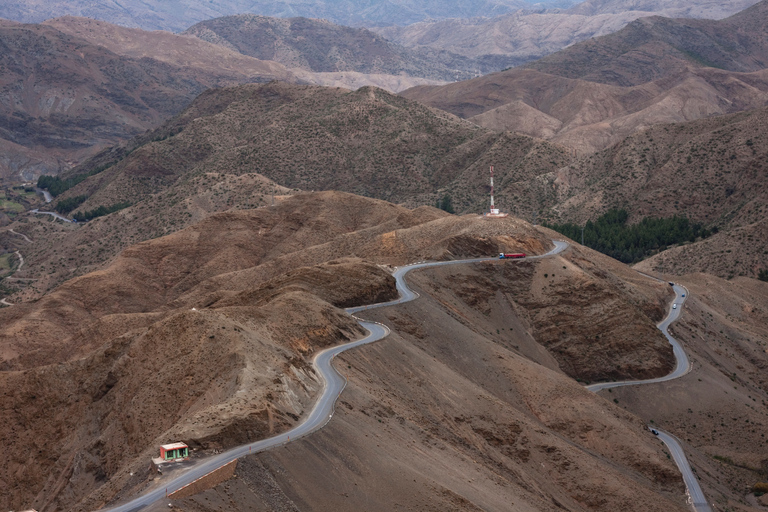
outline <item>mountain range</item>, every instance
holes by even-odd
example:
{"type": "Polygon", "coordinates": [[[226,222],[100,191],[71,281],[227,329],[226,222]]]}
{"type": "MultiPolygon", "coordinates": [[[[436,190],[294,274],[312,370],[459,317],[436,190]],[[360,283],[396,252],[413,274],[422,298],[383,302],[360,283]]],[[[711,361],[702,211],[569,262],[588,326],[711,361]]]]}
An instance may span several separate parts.
{"type": "Polygon", "coordinates": [[[205,55],[193,62],[168,58],[164,61],[141,55],[130,57],[117,54],[104,47],[49,25],[27,25],[3,21],[0,25],[0,143],[0,179],[13,183],[35,180],[41,174],[56,174],[80,162],[100,149],[144,132],[180,111],[195,97],[208,88],[236,83],[267,81],[275,79],[297,81],[284,67],[276,63],[259,61],[195,39],[184,40],[190,47],[186,54],[205,55]]]}
{"type": "MultiPolygon", "coordinates": [[[[292,69],[301,69],[318,73],[339,72],[354,72],[368,74],[403,75],[445,81],[470,78],[480,65],[475,60],[442,50],[418,49],[409,49],[389,41],[367,29],[342,26],[323,20],[303,18],[277,18],[244,14],[219,18],[198,23],[182,33],[190,35],[258,59],[275,61],[292,69]]],[[[495,68],[485,68],[482,72],[495,71],[495,68]]]]}
{"type": "MultiPolygon", "coordinates": [[[[660,428],[677,438],[712,509],[757,512],[768,505],[764,490],[768,384],[768,273],[768,140],[767,0],[721,21],[643,17],[611,35],[576,44],[523,67],[453,84],[438,84],[454,63],[503,63],[503,45],[476,55],[461,54],[473,32],[456,30],[455,49],[407,48],[367,29],[342,27],[321,20],[241,15],[200,22],[184,34],[119,27],[103,21],[66,16],[35,25],[0,21],[0,154],[6,155],[6,188],[0,192],[0,488],[0,510],[88,511],[123,503],[223,450],[287,432],[308,416],[325,384],[312,362],[319,351],[366,335],[356,316],[387,326],[387,338],[338,355],[333,363],[347,382],[326,425],[310,435],[240,459],[226,481],[192,485],[193,497],[171,496],[145,508],[203,512],[353,510],[684,512],[692,504],[669,449],[655,434],[660,428]],[[706,226],[701,238],[662,248],[632,268],[548,228],[549,222],[586,222],[614,209],[626,209],[631,223],[650,217],[684,216],[706,226]],[[669,329],[693,363],[688,373],[671,381],[590,392],[587,383],[668,376],[679,356],[658,326],[673,307],[680,314],[669,329]],[[419,294],[415,301],[350,314],[342,308],[391,300],[399,294],[392,271],[417,262],[468,259],[484,260],[412,269],[407,284],[419,294]],[[158,467],[150,463],[160,445],[179,440],[191,447],[191,461],[158,467]],[[496,205],[510,216],[487,217],[490,167],[494,166],[496,205]],[[564,251],[541,258],[498,258],[499,252],[547,253],[555,240],[564,251]],[[37,182],[55,196],[47,206],[29,183],[40,171],[50,174],[37,182]],[[421,85],[397,95],[370,84],[421,85]]],[[[501,1],[411,4],[366,2],[252,4],[288,14],[299,8],[343,11],[357,23],[521,8],[501,1]]],[[[243,3],[67,2],[33,2],[4,4],[26,15],[79,5],[135,23],[161,23],[183,5],[189,18],[243,3]]],[[[710,2],[594,0],[557,12],[534,12],[465,22],[466,27],[508,23],[515,16],[609,17],[665,9],[718,16],[729,9],[710,2]]],[[[567,41],[574,24],[549,39],[567,41]]]]}
{"type": "MultiPolygon", "coordinates": [[[[9,462],[0,468],[0,479],[14,483],[0,489],[0,507],[15,509],[30,505],[42,510],[94,510],[144,489],[163,477],[146,462],[167,439],[185,439],[196,457],[286,430],[307,414],[323,383],[309,362],[320,349],[364,334],[354,318],[338,308],[389,299],[398,293],[387,267],[425,258],[465,257],[506,250],[545,251],[548,238],[524,221],[510,218],[491,223],[479,217],[456,217],[427,206],[411,210],[382,201],[338,192],[301,193],[272,207],[219,213],[176,233],[132,246],[105,268],[70,281],[42,299],[1,310],[0,437],[9,462]],[[42,436],[47,444],[35,464],[25,464],[31,445],[42,436]]],[[[452,355],[477,353],[477,361],[439,370],[442,389],[473,388],[466,398],[453,392],[451,400],[471,401],[479,411],[463,419],[458,409],[448,420],[404,412],[402,423],[389,411],[379,415],[379,403],[400,409],[400,402],[370,390],[367,416],[430,434],[425,447],[437,441],[455,449],[434,451],[444,463],[491,456],[496,478],[482,478],[484,499],[532,503],[540,510],[558,510],[552,499],[575,506],[588,495],[604,504],[598,510],[607,512],[623,500],[639,500],[647,511],[685,510],[683,487],[673,465],[639,418],[612,403],[603,415],[604,401],[567,375],[662,375],[672,364],[671,349],[654,325],[668,288],[648,281],[615,262],[592,267],[604,257],[591,252],[556,259],[550,266],[513,268],[500,264],[468,269],[469,274],[433,276],[427,289],[445,288],[455,297],[456,316],[442,309],[443,297],[423,301],[421,316],[464,336],[464,344],[442,335],[445,345],[434,345],[408,312],[379,321],[395,324],[441,350],[454,344],[452,355]],[[568,321],[571,345],[585,350],[547,352],[527,331],[509,331],[518,315],[534,319],[529,331],[543,337],[546,323],[564,322],[562,311],[573,306],[573,290],[580,286],[597,292],[579,300],[592,306],[568,321]],[[497,286],[506,291],[556,270],[561,280],[542,295],[506,299],[505,308],[515,308],[515,316],[482,313],[491,304],[473,299],[479,287],[497,286]],[[548,485],[533,493],[529,486],[565,478],[540,467],[565,458],[585,469],[567,477],[573,486],[548,485]],[[602,347],[627,356],[618,373],[609,360],[584,356],[602,347]],[[581,439],[583,429],[611,432],[620,448],[581,439]],[[597,319],[613,318],[615,336],[594,339],[597,319]],[[595,475],[595,483],[583,483],[584,470],[595,475]],[[468,320],[481,331],[469,336],[468,320]],[[549,399],[535,398],[544,388],[549,399]]],[[[466,492],[441,470],[416,484],[430,501],[457,500],[445,488],[466,492]]],[[[400,485],[384,496],[362,498],[380,503],[376,511],[413,497],[400,485]]],[[[405,360],[440,359],[413,352],[394,338],[387,340],[405,360]]],[[[408,452],[422,443],[408,436],[408,452]]],[[[376,438],[384,447],[398,444],[376,438]]]]}
{"type": "Polygon", "coordinates": [[[545,56],[582,41],[616,32],[629,23],[639,18],[658,16],[670,18],[698,18],[721,19],[741,11],[755,4],[755,0],[741,0],[732,2],[698,1],[645,1],[641,2],[621,0],[588,1],[577,4],[568,9],[543,11],[523,10],[491,18],[450,19],[415,23],[405,26],[378,27],[376,31],[393,41],[412,48],[428,48],[444,50],[471,58],[497,70],[520,65],[545,56]]]}
{"type": "MultiPolygon", "coordinates": [[[[268,2],[264,0],[221,0],[214,2],[199,0],[181,0],[177,2],[149,2],[134,0],[94,2],[87,0],[69,0],[53,3],[40,0],[9,0],[0,5],[0,17],[28,23],[38,23],[48,19],[68,15],[93,18],[129,27],[180,32],[198,22],[214,18],[246,13],[284,18],[295,17],[321,18],[345,25],[401,25],[431,19],[492,16],[530,7],[535,4],[524,0],[485,0],[474,2],[455,0],[444,1],[430,0],[409,1],[401,0],[368,0],[364,2],[352,2],[345,0],[317,1],[284,0],[279,2],[268,2]]],[[[547,1],[535,3],[539,9],[543,6],[568,6],[572,4],[567,0],[547,1]]]]}
{"type": "MultiPolygon", "coordinates": [[[[448,193],[458,210],[485,208],[489,166],[494,162],[506,162],[497,172],[499,182],[517,183],[553,172],[570,161],[570,153],[555,145],[532,137],[490,131],[441,111],[435,110],[371,86],[355,91],[277,82],[211,90],[199,96],[187,109],[157,129],[120,146],[109,148],[85,163],[60,175],[62,180],[81,176],[80,182],[62,192],[51,206],[79,198],[78,207],[67,215],[130,204],[117,214],[95,219],[73,231],[69,225],[43,236],[37,232],[48,224],[27,224],[24,229],[35,242],[25,248],[28,273],[20,276],[39,280],[27,292],[32,296],[65,280],[100,266],[130,244],[171,233],[220,210],[253,208],[270,204],[271,196],[293,194],[300,190],[342,190],[412,205],[434,204],[448,193]]],[[[522,212],[530,213],[547,190],[532,186],[530,197],[516,206],[522,212]]]]}
{"type": "Polygon", "coordinates": [[[616,33],[577,44],[525,66],[467,81],[439,87],[419,87],[402,92],[404,96],[453,113],[489,128],[516,131],[552,140],[585,154],[610,146],[637,131],[658,123],[679,122],[762,107],[768,90],[765,53],[768,43],[763,23],[768,21],[768,3],[763,1],[738,14],[724,20],[694,20],[653,17],[635,21],[616,33]]]}

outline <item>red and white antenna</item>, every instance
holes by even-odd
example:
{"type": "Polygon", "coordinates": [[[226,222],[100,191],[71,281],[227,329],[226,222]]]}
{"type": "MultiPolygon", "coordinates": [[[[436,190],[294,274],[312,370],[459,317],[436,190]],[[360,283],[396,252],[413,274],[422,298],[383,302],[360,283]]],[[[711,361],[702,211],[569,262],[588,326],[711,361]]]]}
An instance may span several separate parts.
{"type": "Polygon", "coordinates": [[[483,214],[487,217],[506,217],[509,215],[505,213],[500,213],[500,210],[495,208],[494,197],[494,183],[493,178],[494,168],[492,165],[490,168],[490,183],[491,187],[490,194],[490,209],[489,213],[483,214]]]}
{"type": "Polygon", "coordinates": [[[493,179],[494,167],[490,165],[490,184],[491,188],[490,193],[490,213],[493,215],[499,215],[499,210],[495,208],[494,201],[494,183],[493,179]]]}

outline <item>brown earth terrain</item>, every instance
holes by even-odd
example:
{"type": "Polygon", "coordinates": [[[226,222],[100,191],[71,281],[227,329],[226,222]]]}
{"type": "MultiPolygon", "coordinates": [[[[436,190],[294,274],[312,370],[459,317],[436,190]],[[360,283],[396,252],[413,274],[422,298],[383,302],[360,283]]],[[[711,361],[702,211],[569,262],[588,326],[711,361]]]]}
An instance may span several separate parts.
{"type": "MultiPolygon", "coordinates": [[[[365,88],[355,91],[277,83],[249,85],[206,92],[182,113],[154,132],[136,140],[128,153],[109,162],[109,153],[64,176],[87,172],[106,161],[113,165],[68,191],[63,197],[84,194],[90,197],[79,210],[126,201],[135,203],[159,186],[166,187],[204,172],[236,175],[256,171],[286,187],[304,190],[337,189],[412,205],[433,204],[443,190],[459,181],[475,187],[487,180],[488,167],[496,158],[521,167],[518,171],[532,177],[555,169],[569,158],[560,148],[536,139],[498,134],[376,88],[365,88]]],[[[465,203],[479,203],[486,190],[464,190],[456,200],[465,203]]]]}
{"type": "Polygon", "coordinates": [[[535,70],[517,68],[467,81],[437,87],[421,86],[401,92],[403,96],[452,113],[490,129],[513,131],[546,139],[571,148],[584,155],[606,148],[639,131],[657,124],[682,122],[763,107],[768,97],[768,72],[737,73],[708,68],[693,68],[655,81],[633,86],[623,87],[552,75],[535,70]]]}
{"type": "MultiPolygon", "coordinates": [[[[523,270],[514,270],[518,262],[497,262],[417,271],[409,278],[422,298],[406,305],[366,312],[364,316],[388,324],[394,332],[385,340],[342,355],[339,366],[350,381],[330,425],[305,440],[240,461],[236,478],[193,497],[173,502],[174,507],[185,511],[286,510],[510,510],[685,510],[677,473],[658,443],[632,414],[585,391],[581,385],[561,375],[561,355],[539,343],[537,321],[562,319],[553,300],[568,300],[574,289],[590,290],[595,285],[610,296],[602,302],[599,293],[593,293],[592,313],[617,326],[634,317],[636,340],[655,329],[642,307],[657,316],[668,289],[617,263],[598,269],[602,261],[588,261],[595,253],[590,251],[524,264],[523,270]],[[518,275],[532,272],[535,277],[520,282],[518,275]],[[544,284],[551,279],[560,279],[559,287],[544,284]]],[[[560,326],[582,339],[570,339],[583,348],[600,345],[620,350],[651,350],[612,342],[607,335],[595,341],[590,330],[596,319],[589,313],[560,326]]],[[[597,371],[612,370],[613,362],[598,359],[592,368],[597,371]]],[[[664,371],[664,359],[655,371],[664,371]]]]}
{"type": "Polygon", "coordinates": [[[450,308],[451,301],[458,298],[466,305],[500,321],[512,310],[523,319],[532,337],[552,355],[563,372],[580,382],[604,381],[659,377],[672,372],[675,362],[669,344],[654,324],[665,316],[664,306],[672,297],[668,287],[661,282],[649,287],[647,278],[594,251],[580,248],[571,251],[562,258],[497,267],[487,266],[478,271],[473,267],[449,268],[430,271],[442,274],[440,280],[445,286],[430,290],[431,295],[450,308]],[[645,340],[642,345],[636,344],[639,339],[645,340]]]}
{"type": "MultiPolygon", "coordinates": [[[[40,299],[0,310],[2,359],[0,406],[6,422],[0,433],[10,463],[0,471],[2,508],[33,506],[39,510],[90,510],[161,484],[163,478],[147,469],[147,460],[163,442],[182,440],[193,446],[193,458],[285,430],[300,419],[319,392],[320,382],[308,363],[317,349],[361,336],[360,327],[337,307],[384,301],[394,296],[394,282],[385,268],[414,261],[491,255],[503,251],[546,252],[552,233],[513,218],[490,220],[470,215],[456,217],[427,206],[413,210],[335,191],[289,196],[273,207],[214,214],[179,232],[130,247],[104,269],[70,281],[40,299]]],[[[613,403],[584,390],[582,381],[659,376],[672,367],[671,349],[654,325],[663,315],[670,297],[669,287],[593,251],[575,245],[560,256],[534,262],[496,261],[419,271],[409,278],[422,297],[415,302],[364,314],[393,328],[387,339],[338,358],[350,381],[331,424],[310,438],[244,460],[235,479],[175,504],[181,510],[391,510],[398,507],[441,510],[507,510],[511,502],[523,510],[684,510],[686,506],[679,472],[644,424],[652,419],[680,435],[688,426],[683,415],[652,408],[618,389],[612,392],[613,403]]],[[[724,330],[723,346],[707,344],[696,350],[687,394],[708,392],[691,380],[706,359],[726,401],[731,383],[743,388],[733,409],[736,424],[750,425],[724,434],[705,449],[691,435],[694,468],[707,472],[706,490],[724,504],[744,500],[744,487],[759,479],[760,410],[746,407],[765,394],[757,345],[764,344],[765,283],[737,278],[729,282],[706,276],[690,278],[691,287],[702,281],[688,309],[700,308],[707,328],[724,330]]],[[[714,408],[695,418],[699,426],[714,408]]],[[[691,329],[683,322],[675,333],[691,329]]]]}
{"type": "Polygon", "coordinates": [[[426,21],[403,26],[382,27],[375,30],[389,39],[408,47],[425,47],[443,50],[473,58],[486,64],[496,63],[496,70],[525,63],[545,56],[582,41],[616,32],[636,19],[653,16],[721,19],[736,13],[756,3],[752,0],[725,3],[711,0],[697,1],[692,0],[643,2],[621,0],[609,1],[583,1],[568,9],[544,11],[523,10],[491,18],[451,19],[435,21],[426,21]]]}
{"type": "Polygon", "coordinates": [[[687,244],[661,252],[637,264],[636,268],[641,270],[679,275],[696,272],[703,272],[728,279],[738,276],[757,277],[760,271],[768,270],[768,221],[764,220],[722,232],[692,244],[687,244]]]}
{"type": "Polygon", "coordinates": [[[768,268],[768,238],[765,232],[765,219],[768,194],[764,161],[768,150],[763,135],[768,125],[768,109],[762,109],[686,123],[656,126],[626,139],[610,148],[579,160],[549,176],[547,182],[555,191],[556,205],[542,214],[543,218],[558,221],[565,219],[582,223],[613,208],[625,208],[632,213],[632,221],[648,216],[670,217],[680,215],[720,230],[717,234],[702,241],[665,251],[639,264],[638,268],[679,275],[694,272],[706,272],[726,278],[736,275],[757,276],[760,269],[768,268]]]}
{"type": "MultiPolygon", "coordinates": [[[[334,192],[296,195],[271,208],[217,214],[175,234],[132,246],[102,271],[71,280],[39,300],[2,309],[0,397],[5,423],[1,434],[9,462],[0,476],[8,484],[1,507],[18,508],[30,504],[39,510],[89,509],[154,484],[145,462],[162,442],[182,439],[200,452],[227,447],[286,429],[300,418],[319,390],[318,378],[307,364],[316,349],[361,335],[356,322],[335,307],[388,300],[395,292],[393,279],[380,267],[418,260],[476,256],[504,251],[546,252],[547,236],[515,218],[491,221],[475,216],[454,217],[432,208],[410,210],[380,201],[334,192]],[[28,463],[32,445],[45,439],[35,464],[28,463]]],[[[480,352],[467,345],[460,350],[476,354],[461,379],[484,398],[479,403],[472,392],[445,409],[453,419],[449,430],[429,428],[445,447],[449,442],[476,460],[482,450],[485,463],[504,466],[500,483],[513,477],[514,494],[529,503],[585,503],[606,509],[639,496],[645,504],[664,496],[657,507],[682,507],[679,480],[673,466],[633,417],[616,410],[595,425],[593,413],[580,415],[582,401],[599,408],[602,402],[562,375],[558,367],[585,368],[574,352],[572,359],[553,358],[531,335],[541,327],[509,319],[535,316],[536,307],[522,299],[516,308],[492,313],[484,328],[489,333],[499,318],[508,318],[511,336],[526,341],[521,352],[508,338],[475,333],[480,352]],[[610,438],[643,440],[639,446],[612,451],[599,442],[578,440],[593,430],[611,432],[610,438]],[[503,380],[515,374],[518,387],[542,371],[542,361],[552,388],[534,386],[513,392],[503,380]],[[499,360],[491,392],[479,380],[484,360],[499,360]],[[580,417],[577,428],[560,416],[564,409],[551,401],[562,393],[570,414],[580,417]],[[549,496],[538,479],[546,474],[564,489],[549,496]],[[526,401],[548,405],[530,412],[518,408],[526,401]],[[525,462],[526,475],[513,468],[517,459],[525,462]],[[593,471],[595,480],[573,477],[593,471]],[[487,410],[484,402],[508,405],[487,410]],[[468,434],[475,440],[468,446],[461,439],[468,434]],[[461,403],[476,404],[461,414],[461,403]],[[598,498],[608,490],[614,499],[598,498]]],[[[651,328],[666,290],[634,282],[617,287],[620,277],[580,258],[556,260],[568,266],[576,281],[552,293],[560,296],[585,279],[610,296],[595,310],[610,311],[635,327],[638,337],[651,328]]],[[[455,312],[431,305],[430,318],[414,324],[413,311],[388,310],[395,327],[422,343],[435,339],[444,340],[430,350],[448,350],[455,312]],[[434,334],[419,325],[424,321],[443,331],[434,334]]],[[[418,405],[388,400],[387,418],[412,418],[402,432],[423,441],[422,427],[446,414],[438,402],[431,406],[436,416],[414,417],[418,405]]],[[[624,365],[621,374],[663,373],[669,362],[662,355],[639,366],[624,365]]],[[[400,355],[415,369],[437,359],[408,342],[401,347],[415,356],[400,355]]],[[[589,375],[612,375],[609,361],[598,361],[589,375]]],[[[459,315],[481,318],[486,314],[466,304],[458,308],[459,315]]],[[[418,399],[424,400],[443,384],[431,380],[418,399]]],[[[443,370],[446,385],[455,380],[458,367],[443,370]]],[[[668,351],[668,347],[635,345],[632,350],[668,351]]],[[[475,278],[482,287],[490,270],[481,269],[475,278]]],[[[454,327],[471,334],[472,320],[454,327]]],[[[557,307],[545,300],[541,304],[557,316],[557,307]]],[[[463,503],[451,486],[448,498],[463,503]]],[[[396,357],[387,363],[405,370],[396,357]]],[[[374,397],[383,381],[368,390],[374,397]]],[[[504,271],[504,261],[490,266],[504,271]]],[[[496,275],[510,285],[505,272],[496,275]]],[[[537,288],[540,275],[529,283],[537,288]]]]}
{"type": "Polygon", "coordinates": [[[436,87],[421,86],[402,92],[404,96],[450,112],[492,129],[516,131],[548,139],[586,154],[605,148],[638,131],[657,124],[686,121],[763,107],[768,93],[765,68],[768,61],[768,40],[763,29],[768,19],[768,2],[763,1],[725,20],[692,20],[655,17],[638,20],[616,33],[577,44],[525,66],[463,82],[436,87]]]}
{"type": "MultiPolygon", "coordinates": [[[[188,109],[159,129],[124,145],[106,150],[87,163],[62,176],[67,177],[106,168],[58,197],[56,201],[83,195],[89,198],[76,212],[128,201],[132,206],[80,226],[66,225],[36,216],[21,216],[9,227],[28,236],[34,243],[23,245],[28,267],[14,277],[39,280],[35,282],[17,281],[18,285],[28,284],[25,297],[33,297],[70,278],[94,270],[129,245],[177,231],[216,211],[271,205],[273,193],[292,194],[295,190],[340,189],[395,201],[414,207],[451,195],[455,210],[481,212],[487,207],[488,167],[501,160],[507,164],[496,168],[497,178],[515,183],[554,171],[570,160],[567,152],[546,142],[519,135],[497,134],[378,89],[346,90],[274,83],[262,86],[244,86],[211,91],[200,96],[188,109]]],[[[529,215],[536,200],[534,193],[522,195],[516,209],[529,215]]],[[[503,189],[499,186],[499,204],[505,208],[514,204],[503,198],[503,189]]],[[[549,190],[526,187],[538,194],[549,194],[549,190]]]]}
{"type": "Polygon", "coordinates": [[[528,225],[515,219],[493,224],[476,217],[457,218],[431,208],[412,210],[339,192],[296,195],[273,208],[216,214],[176,234],[130,247],[107,268],[70,281],[39,300],[2,309],[0,401],[5,423],[0,434],[8,462],[0,474],[2,508],[16,509],[32,502],[38,510],[67,510],[98,489],[99,493],[85,509],[147,485],[146,461],[160,443],[183,437],[196,449],[209,450],[260,438],[294,424],[319,390],[319,380],[307,364],[317,348],[358,337],[363,333],[354,320],[334,307],[387,300],[395,295],[393,277],[370,261],[393,265],[434,256],[459,257],[503,250],[545,251],[546,240],[528,225]],[[45,439],[35,463],[29,463],[32,446],[45,439]]]}
{"type": "Polygon", "coordinates": [[[766,438],[768,387],[765,371],[768,361],[768,283],[742,277],[726,280],[706,274],[691,274],[674,278],[690,289],[690,296],[684,307],[680,320],[672,326],[673,335],[682,342],[693,363],[693,371],[680,379],[660,385],[613,389],[610,396],[648,422],[652,421],[666,429],[680,439],[708,498],[720,510],[757,511],[765,509],[765,502],[757,500],[751,493],[753,484],[768,480],[768,442],[766,438]]]}
{"type": "Polygon", "coordinates": [[[0,140],[0,181],[15,183],[35,180],[41,174],[56,174],[81,162],[101,149],[146,131],[182,110],[196,96],[207,88],[246,81],[255,82],[276,79],[296,80],[279,64],[260,62],[254,59],[237,69],[225,67],[194,67],[188,62],[165,62],[144,56],[128,57],[113,53],[104,47],[46,25],[26,25],[4,22],[0,26],[0,140]]]}
{"type": "MultiPolygon", "coordinates": [[[[185,511],[240,510],[392,510],[396,508],[426,510],[508,510],[511,502],[518,510],[673,510],[671,502],[645,502],[635,482],[609,491],[599,488],[632,465],[630,454],[644,443],[628,432],[595,445],[614,429],[594,426],[606,416],[601,412],[587,413],[594,395],[552,402],[554,391],[549,369],[557,369],[561,355],[542,349],[528,315],[545,312],[555,297],[570,298],[574,291],[562,285],[594,276],[653,312],[668,288],[606,258],[576,247],[556,259],[533,263],[535,275],[531,289],[506,277],[526,273],[503,263],[432,269],[411,276],[422,296],[416,303],[366,314],[394,328],[389,339],[344,355],[339,365],[350,381],[334,419],[324,430],[306,440],[243,460],[236,478],[196,496],[174,502],[175,507],[185,511]],[[591,446],[591,454],[619,462],[598,483],[587,476],[583,459],[548,442],[521,453],[522,444],[553,431],[573,441],[572,448],[591,446]],[[584,471],[575,488],[561,479],[541,488],[554,474],[542,475],[537,469],[562,465],[563,456],[584,471]],[[525,307],[500,295],[480,301],[474,293],[455,294],[452,290],[467,291],[469,283],[481,290],[501,284],[529,304],[525,307]],[[527,422],[514,415],[516,427],[505,436],[506,414],[520,414],[546,425],[532,434],[527,422]],[[467,390],[477,395],[473,401],[462,402],[467,390]],[[532,375],[522,368],[538,362],[532,375]],[[458,409],[471,409],[473,414],[456,414],[458,409]],[[542,284],[559,278],[560,286],[542,284]],[[545,460],[555,452],[558,461],[545,460]],[[318,502],[317,495],[331,496],[318,502]]],[[[728,282],[702,273],[681,278],[692,294],[673,332],[692,356],[693,372],[668,383],[615,389],[601,393],[607,399],[600,407],[640,415],[639,430],[652,423],[678,436],[714,510],[756,512],[763,509],[750,490],[753,484],[768,477],[765,454],[766,365],[768,284],[740,277],[728,282]]],[[[624,308],[605,308],[599,317],[616,327],[625,321],[611,316],[624,308]]],[[[588,332],[594,320],[586,316],[577,325],[569,324],[568,333],[588,332]]]]}

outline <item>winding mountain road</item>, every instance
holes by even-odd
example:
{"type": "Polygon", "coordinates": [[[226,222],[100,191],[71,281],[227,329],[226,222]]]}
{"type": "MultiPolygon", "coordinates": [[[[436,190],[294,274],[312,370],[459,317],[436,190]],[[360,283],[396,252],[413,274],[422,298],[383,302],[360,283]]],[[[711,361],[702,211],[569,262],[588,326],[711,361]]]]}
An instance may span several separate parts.
{"type": "Polygon", "coordinates": [[[63,216],[58,213],[54,212],[43,211],[39,211],[39,209],[31,209],[33,210],[29,210],[29,213],[35,214],[50,215],[58,219],[68,223],[72,223],[74,221],[63,216]]]}
{"type": "Polygon", "coordinates": [[[25,239],[24,240],[30,243],[32,243],[32,240],[25,235],[26,234],[19,233],[13,230],[14,229],[9,229],[8,232],[21,237],[25,239]]]}
{"type": "MultiPolygon", "coordinates": [[[[593,384],[585,388],[596,393],[602,390],[625,386],[659,383],[679,378],[688,373],[691,368],[690,362],[681,344],[669,334],[668,329],[671,324],[679,318],[683,306],[689,295],[688,291],[682,286],[675,284],[673,286],[676,296],[666,318],[657,325],[672,346],[676,361],[676,368],[669,374],[662,377],[644,380],[623,381],[593,384]]],[[[650,428],[669,449],[672,457],[682,474],[689,498],[689,503],[696,512],[711,512],[712,510],[689,464],[679,441],[672,435],[657,428],[650,428]]],[[[659,280],[652,276],[647,276],[655,279],[659,280]]]]}
{"type": "MultiPolygon", "coordinates": [[[[182,474],[128,503],[109,509],[110,512],[136,512],[218,468],[238,458],[279,446],[311,434],[326,425],[332,418],[336,401],[348,382],[332,365],[333,359],[342,352],[383,339],[391,332],[385,325],[358,319],[360,325],[368,331],[368,335],[359,340],[323,350],[314,357],[312,365],[323,381],[323,391],[308,417],[301,424],[282,434],[234,448],[208,459],[202,460],[182,474]]],[[[642,381],[629,381],[595,384],[586,388],[594,392],[613,387],[666,381],[682,376],[690,370],[690,363],[681,346],[667,331],[668,326],[679,317],[685,289],[675,284],[677,308],[671,310],[666,319],[658,325],[672,345],[677,359],[677,366],[672,373],[664,377],[642,381]]],[[[405,303],[418,298],[418,294],[406,286],[405,277],[409,271],[423,268],[497,260],[497,256],[471,259],[436,262],[422,262],[397,268],[394,272],[399,298],[391,301],[345,309],[350,315],[371,309],[405,303]]],[[[659,438],[669,447],[671,454],[681,471],[694,509],[698,512],[711,512],[695,476],[692,472],[681,446],[673,436],[657,429],[659,438]]],[[[525,259],[540,259],[558,254],[568,247],[568,243],[554,240],[554,248],[545,254],[525,259]]]]}
{"type": "MultiPolygon", "coordinates": [[[[313,366],[323,381],[323,391],[308,417],[301,424],[282,434],[256,442],[240,446],[200,462],[182,474],[163,484],[162,488],[157,488],[125,504],[109,509],[110,512],[136,512],[218,468],[238,458],[282,445],[310,434],[323,427],[332,417],[336,401],[346,385],[346,379],[332,365],[333,358],[344,351],[377,341],[387,336],[391,331],[384,325],[359,319],[359,324],[369,332],[367,336],[359,340],[323,350],[314,357],[313,366]]],[[[410,271],[422,268],[496,260],[497,256],[474,259],[419,263],[397,268],[393,274],[400,297],[392,301],[345,309],[352,315],[361,311],[408,302],[417,298],[418,294],[410,289],[405,282],[405,275],[410,271]]],[[[538,259],[558,254],[568,247],[567,243],[554,240],[554,248],[546,254],[526,259],[538,259]]]]}

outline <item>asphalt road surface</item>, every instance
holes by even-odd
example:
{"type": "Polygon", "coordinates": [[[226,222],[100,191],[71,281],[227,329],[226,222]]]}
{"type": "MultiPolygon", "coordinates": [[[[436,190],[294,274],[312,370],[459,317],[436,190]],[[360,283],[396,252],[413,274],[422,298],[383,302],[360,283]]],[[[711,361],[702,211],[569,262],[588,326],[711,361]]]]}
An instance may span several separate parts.
{"type": "Polygon", "coordinates": [[[684,452],[678,440],[670,434],[658,429],[653,428],[658,432],[657,436],[669,449],[671,455],[681,472],[684,480],[689,498],[690,505],[698,512],[713,512],[699,484],[696,476],[692,471],[684,452]]]}
{"type": "MultiPolygon", "coordinates": [[[[624,386],[657,383],[668,381],[681,377],[689,372],[691,368],[690,362],[680,343],[668,333],[668,328],[680,315],[684,304],[689,295],[688,291],[682,286],[675,284],[673,287],[676,295],[675,299],[669,310],[667,317],[657,325],[672,346],[677,363],[675,369],[668,375],[654,379],[601,383],[585,386],[589,391],[597,392],[606,389],[624,386]]],[[[648,427],[658,432],[657,436],[669,449],[672,457],[682,474],[691,506],[698,512],[712,512],[711,508],[707,501],[696,476],[693,472],[685,456],[682,446],[674,436],[654,427],[648,427]]]]}
{"type": "Polygon", "coordinates": [[[65,222],[72,223],[73,221],[55,212],[39,211],[39,209],[33,209],[28,211],[30,212],[28,213],[37,214],[50,215],[65,222]]]}
{"type": "MultiPolygon", "coordinates": [[[[310,434],[319,429],[329,422],[333,415],[335,403],[345,386],[347,381],[332,365],[333,358],[344,351],[382,339],[390,333],[389,329],[381,324],[358,319],[359,323],[370,333],[362,339],[326,349],[318,353],[313,360],[313,366],[324,382],[322,393],[310,414],[301,424],[282,434],[256,442],[234,448],[213,457],[201,460],[182,474],[163,484],[159,487],[127,503],[107,510],[113,512],[136,512],[150,505],[216,469],[238,458],[282,445],[310,434]]],[[[393,274],[396,279],[400,298],[388,302],[345,309],[348,313],[353,314],[370,309],[404,303],[415,299],[419,296],[407,286],[404,279],[406,274],[413,270],[422,268],[497,260],[498,256],[472,259],[437,262],[423,262],[397,268],[393,274]]],[[[554,248],[544,255],[529,257],[525,259],[538,259],[558,254],[569,246],[566,242],[554,241],[554,248]]]]}

